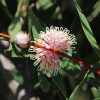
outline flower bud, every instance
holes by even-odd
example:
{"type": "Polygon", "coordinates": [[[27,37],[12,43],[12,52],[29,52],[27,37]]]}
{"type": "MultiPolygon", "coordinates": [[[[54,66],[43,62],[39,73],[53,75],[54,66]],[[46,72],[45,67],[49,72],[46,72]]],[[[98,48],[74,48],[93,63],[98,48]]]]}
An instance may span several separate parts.
{"type": "Polygon", "coordinates": [[[21,48],[27,48],[28,47],[30,42],[30,38],[28,36],[25,32],[22,31],[18,33],[17,34],[14,38],[15,39],[13,39],[16,44],[21,48]]]}

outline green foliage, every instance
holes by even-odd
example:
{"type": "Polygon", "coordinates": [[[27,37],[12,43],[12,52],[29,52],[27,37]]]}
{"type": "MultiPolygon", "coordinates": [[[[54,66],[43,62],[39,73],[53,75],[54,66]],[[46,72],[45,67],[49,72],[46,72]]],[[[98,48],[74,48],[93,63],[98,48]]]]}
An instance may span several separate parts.
{"type": "Polygon", "coordinates": [[[5,0],[1,0],[0,3],[1,4],[6,7],[7,5],[5,0]]]}
{"type": "Polygon", "coordinates": [[[50,88],[50,84],[47,79],[45,75],[42,74],[44,73],[39,72],[38,75],[41,88],[43,91],[44,92],[48,92],[50,88]]]}
{"type": "Polygon", "coordinates": [[[33,12],[31,7],[29,7],[29,14],[28,18],[29,22],[28,25],[29,23],[29,30],[30,32],[32,27],[32,34],[30,34],[31,38],[35,38],[34,39],[38,38],[38,36],[39,32],[43,30],[42,26],[39,21],[39,20],[36,16],[34,12],[33,12]]]}
{"type": "Polygon", "coordinates": [[[82,27],[83,30],[88,40],[96,53],[100,58],[100,49],[98,45],[97,46],[97,42],[94,36],[90,26],[84,14],[83,14],[81,9],[77,3],[76,0],[74,0],[74,4],[78,12],[78,13],[82,27]]]}
{"type": "Polygon", "coordinates": [[[55,83],[60,90],[64,96],[66,100],[68,100],[67,95],[65,84],[64,80],[62,76],[63,75],[59,75],[59,74],[55,76],[54,75],[53,79],[55,83]]]}
{"type": "Polygon", "coordinates": [[[37,6],[40,6],[38,7],[45,10],[53,6],[54,4],[54,2],[55,0],[54,1],[50,0],[46,0],[42,1],[44,0],[40,0],[37,2],[37,6]]]}
{"type": "Polygon", "coordinates": [[[53,13],[53,18],[56,19],[57,19],[61,20],[63,16],[62,16],[60,7],[58,6],[55,10],[54,15],[53,13]]]}
{"type": "Polygon", "coordinates": [[[77,64],[69,60],[70,59],[63,58],[61,64],[60,62],[60,66],[64,69],[73,71],[76,70],[80,70],[80,66],[77,64]]]}
{"type": "Polygon", "coordinates": [[[98,89],[94,87],[91,88],[93,94],[95,98],[94,100],[99,100],[100,98],[100,87],[98,87],[98,89]]]}
{"type": "Polygon", "coordinates": [[[88,17],[88,19],[90,22],[94,20],[93,19],[97,17],[99,15],[100,11],[100,0],[98,0],[93,7],[93,11],[91,13],[88,17]]]}
{"type": "Polygon", "coordinates": [[[17,9],[16,13],[12,22],[8,28],[8,33],[12,36],[14,37],[20,30],[21,32],[22,26],[21,22],[20,24],[21,11],[20,11],[22,4],[23,0],[20,0],[18,3],[17,9]]]}
{"type": "MultiPolygon", "coordinates": [[[[84,38],[80,31],[82,29],[85,35],[96,54],[97,54],[96,58],[97,58],[97,56],[100,57],[100,50],[95,37],[90,26],[88,20],[90,21],[91,22],[94,18],[91,20],[88,19],[92,16],[92,13],[96,19],[96,17],[100,11],[99,8],[99,0],[95,3],[94,9],[90,16],[89,16],[87,21],[87,19],[83,12],[76,1],[77,0],[73,0],[73,3],[79,15],[75,16],[75,20],[72,23],[72,19],[74,14],[72,7],[72,2],[63,0],[64,1],[42,0],[38,0],[34,1],[28,0],[17,0],[17,10],[15,6],[14,11],[14,15],[13,15],[8,6],[7,0],[0,0],[0,5],[2,9],[2,11],[6,13],[7,17],[8,18],[9,18],[11,23],[8,23],[7,29],[2,29],[1,32],[5,31],[5,33],[8,29],[9,36],[10,34],[13,38],[19,31],[25,30],[23,31],[26,31],[32,41],[36,41],[36,40],[39,36],[40,31],[45,31],[44,26],[42,25],[49,26],[51,24],[64,27],[66,26],[70,27],[71,23],[72,25],[72,29],[71,32],[76,34],[76,38],[77,38],[79,42],[79,46],[77,49],[80,49],[81,51],[76,54],[72,53],[76,50],[68,50],[66,53],[74,57],[78,58],[84,58],[88,64],[89,60],[93,65],[95,69],[100,69],[99,67],[100,65],[100,61],[92,56],[93,52],[91,53],[87,51],[86,55],[85,55],[81,53],[85,50],[82,50],[82,46],[86,45],[83,40],[84,38]],[[24,3],[27,7],[26,11],[26,15],[24,17],[22,13],[22,7],[24,3]],[[23,18],[24,22],[23,24],[22,20],[23,18]],[[86,56],[82,57],[82,55],[86,56]],[[81,33],[79,34],[76,33],[81,33]],[[94,62],[91,61],[93,60],[94,62]]],[[[38,66],[34,66],[33,63],[35,61],[31,61],[29,57],[34,56],[33,53],[28,53],[28,48],[24,49],[22,49],[17,45],[12,40],[9,40],[10,44],[9,48],[5,50],[5,54],[10,57],[12,57],[9,59],[12,59],[16,61],[15,64],[16,68],[13,70],[8,71],[15,81],[16,80],[19,84],[19,85],[24,87],[26,90],[27,95],[29,95],[28,97],[34,94],[39,95],[40,99],[47,100],[56,100],[53,98],[59,98],[59,100],[62,100],[62,96],[64,96],[65,100],[78,100],[78,98],[82,98],[80,96],[81,91],[86,91],[88,90],[92,92],[92,94],[93,100],[99,100],[100,98],[100,82],[98,77],[99,76],[94,74],[94,72],[87,72],[85,75],[85,71],[81,69],[79,65],[69,59],[62,57],[60,57],[61,63],[60,62],[60,67],[62,68],[64,73],[61,75],[59,74],[55,76],[51,76],[50,80],[41,72],[36,71],[37,67],[38,66]],[[18,61],[15,59],[19,59],[17,58],[21,58],[21,59],[20,63],[16,64],[18,61]],[[58,89],[57,92],[54,87],[52,87],[56,85],[58,89]],[[32,71],[27,69],[32,67],[32,71]],[[21,65],[25,66],[27,67],[27,68],[23,67],[23,69],[21,65]],[[46,98],[44,98],[45,96],[44,96],[46,92],[46,98]],[[22,58],[27,59],[24,61],[22,58]],[[22,62],[25,62],[26,66],[24,63],[22,62]],[[41,91],[42,89],[43,93],[41,91]],[[81,81],[80,83],[78,82],[81,81]],[[90,87],[87,86],[89,85],[90,87]],[[50,98],[52,97],[53,99],[50,98]]],[[[4,87],[2,83],[0,87],[3,92],[6,92],[2,90],[4,89],[5,91],[5,85],[4,87]]],[[[2,76],[1,73],[3,72],[1,66],[0,69],[0,76],[2,76]]],[[[1,26],[3,25],[1,21],[0,22],[0,28],[2,28],[1,26]]],[[[0,41],[5,39],[1,37],[0,37],[0,41]]],[[[82,2],[78,0],[81,4],[82,2]]]]}
{"type": "Polygon", "coordinates": [[[89,70],[85,75],[83,79],[76,87],[69,98],[69,100],[77,100],[77,97],[80,95],[78,95],[84,82],[86,81],[87,76],[89,72],[89,70]]]}
{"type": "Polygon", "coordinates": [[[15,80],[22,85],[23,83],[24,85],[24,80],[22,74],[16,69],[11,72],[11,73],[14,79],[15,80]]]}

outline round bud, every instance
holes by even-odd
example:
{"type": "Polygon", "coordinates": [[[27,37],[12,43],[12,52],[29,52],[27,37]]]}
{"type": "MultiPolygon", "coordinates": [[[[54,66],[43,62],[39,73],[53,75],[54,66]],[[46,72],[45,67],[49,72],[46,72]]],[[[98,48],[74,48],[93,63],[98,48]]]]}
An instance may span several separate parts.
{"type": "Polygon", "coordinates": [[[15,39],[13,39],[16,44],[21,48],[27,48],[28,47],[30,42],[30,38],[28,36],[25,32],[22,31],[18,33],[17,34],[14,38],[15,39]]]}

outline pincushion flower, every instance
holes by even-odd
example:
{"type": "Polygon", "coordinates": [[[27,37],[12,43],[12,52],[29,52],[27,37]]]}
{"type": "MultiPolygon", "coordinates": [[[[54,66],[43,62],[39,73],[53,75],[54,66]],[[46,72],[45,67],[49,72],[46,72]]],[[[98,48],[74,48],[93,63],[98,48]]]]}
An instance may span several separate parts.
{"type": "Polygon", "coordinates": [[[73,47],[72,46],[76,44],[76,40],[74,35],[70,33],[68,29],[67,28],[63,29],[61,26],[60,28],[58,27],[51,26],[50,28],[46,27],[46,32],[41,31],[39,35],[39,38],[35,41],[34,42],[46,47],[47,49],[51,49],[54,51],[47,50],[43,48],[38,48],[34,46],[31,45],[29,49],[29,52],[35,52],[37,53],[33,56],[30,57],[32,58],[30,59],[35,60],[34,65],[38,65],[38,71],[41,71],[45,74],[51,76],[51,75],[55,75],[59,73],[62,73],[62,71],[59,65],[60,65],[60,58],[59,60],[60,55],[58,55],[55,51],[67,52],[66,51],[66,50],[73,49],[73,47]]]}
{"type": "MultiPolygon", "coordinates": [[[[47,31],[48,33],[48,29],[49,31],[50,33],[50,29],[51,29],[53,28],[53,30],[57,30],[56,31],[60,29],[57,27],[49,27],[51,28],[49,29],[47,27],[47,29],[45,33],[42,32],[40,32],[44,34],[41,35],[41,33],[39,39],[37,39],[37,42],[40,42],[38,43],[34,42],[36,41],[30,42],[31,45],[29,49],[30,52],[35,52],[39,53],[34,56],[36,57],[32,56],[34,57],[31,57],[31,59],[36,60],[34,64],[35,65],[37,65],[39,62],[40,60],[40,64],[42,60],[42,63],[38,68],[39,71],[44,71],[42,72],[48,75],[48,76],[57,74],[58,72],[60,73],[62,72],[60,68],[59,66],[58,68],[59,64],[60,60],[59,61],[59,56],[62,56],[71,60],[80,65],[81,68],[86,70],[86,71],[88,70],[93,72],[99,75],[100,75],[100,70],[95,69],[93,66],[91,67],[92,66],[83,61],[73,57],[64,52],[59,51],[57,51],[62,49],[57,48],[59,49],[58,50],[54,49],[55,48],[50,48],[50,46],[47,46],[50,45],[44,42],[45,38],[44,37],[47,31]],[[49,62],[44,63],[46,65],[42,66],[45,61],[49,61],[49,62]],[[53,55],[54,58],[51,60],[50,61],[48,60],[51,59],[53,55]],[[38,48],[42,48],[40,49],[38,49],[34,48],[34,46],[38,48]],[[49,56],[45,55],[49,53],[49,56]],[[55,64],[58,65],[56,68],[55,64]],[[46,46],[42,46],[44,45],[48,45],[46,46]],[[43,54],[43,58],[41,57],[43,54]],[[41,45],[42,43],[43,45],[41,45]]],[[[60,30],[61,31],[64,33],[68,34],[69,38],[70,36],[69,40],[66,41],[70,41],[70,46],[69,46],[70,48],[68,49],[72,49],[72,45],[76,44],[75,37],[75,36],[69,33],[68,29],[64,29],[64,31],[61,27],[60,30]],[[74,42],[71,42],[72,41],[74,42]]],[[[0,32],[0,36],[6,38],[8,38],[14,40],[15,38],[14,36],[14,38],[11,36],[7,34],[1,33],[0,32]]],[[[23,43],[23,41],[21,41],[22,36],[21,38],[17,38],[21,36],[20,35],[16,38],[18,39],[22,42],[20,43],[23,43]]],[[[15,43],[17,42],[18,44],[18,41],[14,41],[15,43]]],[[[25,37],[28,35],[24,34],[26,35],[25,37]]],[[[27,43],[29,42],[24,42],[27,43]]],[[[66,50],[68,50],[67,48],[66,50]]]]}
{"type": "Polygon", "coordinates": [[[16,33],[18,34],[13,38],[13,40],[20,48],[27,48],[29,45],[30,39],[26,33],[22,31],[20,32],[16,33]]]}

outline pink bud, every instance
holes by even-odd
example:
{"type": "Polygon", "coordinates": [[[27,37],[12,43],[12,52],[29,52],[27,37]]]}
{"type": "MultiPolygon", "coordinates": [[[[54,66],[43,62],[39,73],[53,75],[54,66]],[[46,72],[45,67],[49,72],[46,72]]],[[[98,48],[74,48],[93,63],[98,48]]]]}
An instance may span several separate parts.
{"type": "Polygon", "coordinates": [[[29,45],[30,39],[26,33],[22,31],[18,33],[17,34],[14,38],[14,42],[21,48],[27,48],[29,45]]]}

